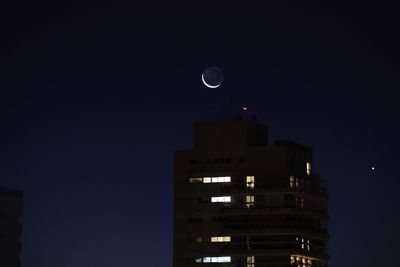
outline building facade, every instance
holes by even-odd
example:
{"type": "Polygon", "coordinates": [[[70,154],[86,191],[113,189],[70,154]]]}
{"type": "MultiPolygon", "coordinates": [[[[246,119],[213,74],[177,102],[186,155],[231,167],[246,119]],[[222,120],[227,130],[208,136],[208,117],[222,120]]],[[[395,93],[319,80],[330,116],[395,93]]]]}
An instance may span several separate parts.
{"type": "Polygon", "coordinates": [[[259,123],[254,119],[238,119],[233,120],[201,122],[195,125],[194,149],[186,150],[176,150],[175,155],[174,203],[174,267],[224,266],[247,267],[279,267],[288,266],[305,267],[328,266],[328,233],[327,228],[328,212],[327,208],[328,200],[327,192],[319,175],[313,172],[312,151],[309,147],[285,140],[268,144],[267,127],[259,123]]]}
{"type": "Polygon", "coordinates": [[[22,226],[21,221],[23,206],[22,192],[8,189],[0,187],[0,267],[17,267],[21,266],[20,262],[21,246],[21,242],[22,226]]]}

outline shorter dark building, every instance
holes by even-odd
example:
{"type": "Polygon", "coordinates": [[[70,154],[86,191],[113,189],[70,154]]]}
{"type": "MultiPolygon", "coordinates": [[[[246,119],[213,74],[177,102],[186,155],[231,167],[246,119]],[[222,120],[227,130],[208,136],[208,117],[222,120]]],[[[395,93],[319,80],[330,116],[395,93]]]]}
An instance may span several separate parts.
{"type": "Polygon", "coordinates": [[[0,267],[20,267],[21,241],[22,228],[21,221],[23,206],[23,199],[22,192],[14,190],[4,188],[0,187],[0,267]]]}

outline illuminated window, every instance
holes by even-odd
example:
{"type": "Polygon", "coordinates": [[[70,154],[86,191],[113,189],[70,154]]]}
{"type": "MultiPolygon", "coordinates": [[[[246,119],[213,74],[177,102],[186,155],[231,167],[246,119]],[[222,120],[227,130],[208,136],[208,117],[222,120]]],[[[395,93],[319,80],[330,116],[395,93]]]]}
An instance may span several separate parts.
{"type": "Polygon", "coordinates": [[[255,267],[255,257],[253,256],[247,256],[247,267],[255,267]]]}
{"type": "Polygon", "coordinates": [[[231,262],[231,257],[227,256],[223,256],[221,257],[213,257],[211,258],[211,262],[216,262],[220,263],[231,262]]]}
{"type": "Polygon", "coordinates": [[[229,176],[226,176],[222,177],[211,177],[211,182],[214,183],[227,183],[231,182],[231,177],[229,176]]]}
{"type": "Polygon", "coordinates": [[[291,189],[295,188],[295,177],[294,176],[290,176],[290,188],[293,188],[291,189]]]}
{"type": "Polygon", "coordinates": [[[311,162],[307,162],[306,165],[306,169],[307,175],[311,175],[311,162]]]}
{"type": "Polygon", "coordinates": [[[202,260],[203,263],[227,263],[231,262],[231,257],[229,256],[221,256],[217,257],[203,257],[202,260]]]}
{"type": "Polygon", "coordinates": [[[255,177],[253,176],[246,176],[246,187],[252,189],[254,189],[255,185],[255,177]]]}
{"type": "Polygon", "coordinates": [[[211,242],[231,242],[231,237],[229,236],[214,236],[216,237],[211,237],[211,242]]]}
{"type": "Polygon", "coordinates": [[[211,202],[231,202],[231,196],[221,196],[219,197],[211,197],[211,202]]]}
{"type": "Polygon", "coordinates": [[[202,183],[203,182],[203,178],[189,178],[189,182],[192,183],[202,183]]]}
{"type": "Polygon", "coordinates": [[[310,251],[310,242],[311,244],[310,240],[307,240],[307,250],[310,251]]]}
{"type": "Polygon", "coordinates": [[[297,177],[295,178],[296,188],[300,188],[300,178],[297,177]]]}
{"type": "Polygon", "coordinates": [[[201,243],[202,241],[202,237],[196,237],[195,240],[196,243],[201,243]]]}
{"type": "Polygon", "coordinates": [[[197,263],[201,263],[202,262],[202,258],[196,258],[195,261],[197,263]]]}
{"type": "Polygon", "coordinates": [[[312,259],[306,256],[298,255],[291,255],[290,260],[291,265],[294,265],[298,267],[312,267],[313,261],[312,263],[312,259]]]}
{"type": "Polygon", "coordinates": [[[231,182],[231,177],[229,176],[222,176],[220,177],[203,177],[189,178],[189,182],[192,183],[227,183],[231,182]]]}
{"type": "Polygon", "coordinates": [[[247,208],[253,207],[254,205],[255,199],[254,201],[255,197],[253,196],[245,196],[245,203],[247,208]]]}

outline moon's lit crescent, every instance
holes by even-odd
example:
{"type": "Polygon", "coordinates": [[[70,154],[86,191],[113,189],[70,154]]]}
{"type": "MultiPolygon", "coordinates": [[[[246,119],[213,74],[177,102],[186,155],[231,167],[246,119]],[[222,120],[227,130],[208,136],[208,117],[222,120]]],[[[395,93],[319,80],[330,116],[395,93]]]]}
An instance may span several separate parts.
{"type": "Polygon", "coordinates": [[[201,79],[202,77],[202,81],[207,87],[212,88],[216,88],[220,86],[220,83],[219,85],[215,85],[215,86],[207,84],[207,83],[204,79],[204,74],[202,74],[201,79]]]}

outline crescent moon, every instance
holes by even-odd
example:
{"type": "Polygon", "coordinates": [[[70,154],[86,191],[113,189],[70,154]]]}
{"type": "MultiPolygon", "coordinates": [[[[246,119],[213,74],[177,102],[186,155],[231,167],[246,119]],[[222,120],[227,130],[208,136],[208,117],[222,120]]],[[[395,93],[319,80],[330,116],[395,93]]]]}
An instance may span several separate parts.
{"type": "Polygon", "coordinates": [[[207,87],[212,88],[216,88],[220,86],[220,83],[219,85],[215,85],[215,86],[207,84],[207,83],[204,79],[204,74],[202,74],[201,79],[202,77],[202,81],[207,87]]]}

